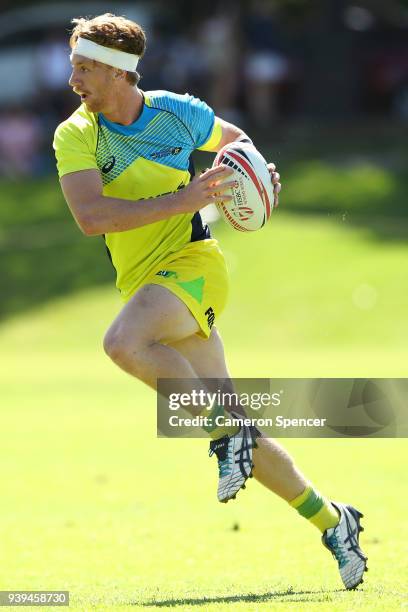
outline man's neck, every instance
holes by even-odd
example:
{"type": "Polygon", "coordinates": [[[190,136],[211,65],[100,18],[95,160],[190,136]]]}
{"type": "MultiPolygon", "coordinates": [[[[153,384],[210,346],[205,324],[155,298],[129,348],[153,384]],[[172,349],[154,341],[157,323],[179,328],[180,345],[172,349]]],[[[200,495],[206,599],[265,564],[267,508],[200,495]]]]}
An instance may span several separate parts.
{"type": "Polygon", "coordinates": [[[144,99],[141,91],[136,87],[125,91],[123,95],[119,95],[115,101],[115,108],[107,112],[103,112],[103,114],[107,120],[116,123],[126,126],[130,125],[136,121],[141,114],[143,109],[144,99]]]}

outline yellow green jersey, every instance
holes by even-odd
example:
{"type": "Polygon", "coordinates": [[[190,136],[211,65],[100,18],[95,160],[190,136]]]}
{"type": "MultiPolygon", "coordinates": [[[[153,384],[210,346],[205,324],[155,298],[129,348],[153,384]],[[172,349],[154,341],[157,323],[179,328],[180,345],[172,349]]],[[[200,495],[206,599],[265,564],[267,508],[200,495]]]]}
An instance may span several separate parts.
{"type": "MultiPolygon", "coordinates": [[[[135,122],[128,126],[110,122],[100,113],[89,112],[83,104],[65,121],[58,126],[54,138],[54,146],[60,178],[66,174],[89,169],[99,169],[103,182],[103,195],[126,200],[146,199],[177,191],[188,184],[192,175],[191,155],[194,149],[210,150],[217,146],[221,138],[221,126],[215,121],[214,112],[206,103],[188,94],[181,95],[165,91],[144,92],[144,101],[141,114],[135,122]]],[[[124,299],[128,298],[158,264],[162,260],[191,242],[209,238],[208,228],[203,225],[199,212],[192,214],[181,214],[131,230],[106,234],[104,239],[117,274],[117,286],[124,299]]]]}

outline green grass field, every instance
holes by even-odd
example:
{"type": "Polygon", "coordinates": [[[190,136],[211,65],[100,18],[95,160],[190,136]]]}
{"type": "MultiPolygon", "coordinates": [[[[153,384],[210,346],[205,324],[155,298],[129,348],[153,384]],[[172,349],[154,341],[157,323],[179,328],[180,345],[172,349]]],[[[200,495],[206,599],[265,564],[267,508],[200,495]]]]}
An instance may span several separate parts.
{"type": "MultiPolygon", "coordinates": [[[[207,458],[207,443],[202,440],[176,440],[156,439],[155,394],[115,368],[101,352],[102,334],[120,306],[113,286],[100,286],[45,301],[42,305],[5,320],[0,328],[2,421],[0,463],[2,467],[0,559],[2,589],[65,589],[71,592],[71,608],[79,610],[241,610],[246,612],[262,610],[389,611],[406,607],[406,548],[407,450],[405,440],[289,440],[286,445],[309,478],[328,496],[355,504],[365,515],[362,542],[370,560],[364,586],[355,592],[343,592],[335,563],[320,542],[319,533],[296,515],[291,508],[252,481],[234,502],[224,505],[216,502],[216,462],[207,458]]],[[[261,233],[251,236],[237,234],[220,224],[216,231],[225,249],[233,280],[229,306],[219,325],[225,341],[232,374],[237,377],[330,376],[407,377],[407,306],[406,278],[408,248],[403,242],[379,240],[370,229],[350,224],[340,216],[291,216],[282,210],[261,233]]]]}

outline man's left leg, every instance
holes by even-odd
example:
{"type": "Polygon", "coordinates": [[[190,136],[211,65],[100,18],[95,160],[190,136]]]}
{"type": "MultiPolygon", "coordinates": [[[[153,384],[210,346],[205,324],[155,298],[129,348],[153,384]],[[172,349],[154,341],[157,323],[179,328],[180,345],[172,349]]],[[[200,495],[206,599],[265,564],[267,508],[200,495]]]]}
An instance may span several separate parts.
{"type": "MultiPolygon", "coordinates": [[[[165,288],[155,285],[145,285],[127,304],[112,325],[105,338],[105,351],[121,368],[155,388],[157,378],[180,378],[191,379],[191,389],[203,387],[200,378],[229,378],[220,338],[215,329],[207,342],[197,336],[198,326],[185,304],[165,288]]],[[[260,481],[279,495],[289,497],[291,489],[302,492],[292,502],[304,517],[311,519],[327,506],[313,489],[307,490],[305,479],[295,467],[288,454],[276,446],[274,441],[261,442],[256,456],[260,466],[256,474],[260,481]]],[[[325,530],[324,543],[337,559],[344,584],[349,588],[354,588],[360,583],[365,566],[365,559],[358,545],[359,516],[356,510],[337,503],[337,508],[341,517],[339,525],[325,530]]],[[[212,441],[212,450],[217,454],[220,470],[219,498],[223,501],[233,498],[252,472],[252,435],[243,427],[235,434],[212,441]]]]}
{"type": "MultiPolygon", "coordinates": [[[[297,467],[287,451],[273,439],[269,439],[261,435],[257,440],[258,445],[253,452],[253,475],[263,485],[289,503],[298,513],[321,531],[323,544],[330,550],[337,561],[342,580],[347,589],[353,589],[361,583],[367,560],[359,546],[359,534],[362,530],[360,523],[361,514],[353,507],[331,502],[320,494],[306,479],[297,467]]],[[[204,379],[230,379],[225,359],[223,344],[217,330],[213,328],[210,338],[205,340],[195,335],[175,343],[171,345],[186,358],[200,377],[204,379]]],[[[228,391],[233,392],[232,383],[228,391]]]]}

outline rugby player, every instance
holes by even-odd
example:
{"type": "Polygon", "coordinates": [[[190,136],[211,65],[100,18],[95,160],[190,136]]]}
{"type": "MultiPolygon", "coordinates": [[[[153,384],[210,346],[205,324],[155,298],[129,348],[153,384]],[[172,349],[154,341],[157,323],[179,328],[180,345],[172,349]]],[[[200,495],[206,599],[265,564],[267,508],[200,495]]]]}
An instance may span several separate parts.
{"type": "MultiPolygon", "coordinates": [[[[212,168],[193,178],[191,155],[195,149],[213,152],[234,141],[251,141],[241,129],[217,117],[206,103],[188,94],[181,95],[165,91],[141,91],[137,64],[145,49],[145,34],[139,25],[122,17],[105,14],[92,19],[76,19],[70,40],[72,71],[69,84],[81,99],[81,105],[55,132],[54,145],[62,191],[75,220],[86,236],[103,236],[117,276],[117,286],[125,305],[106,333],[104,347],[107,354],[122,369],[155,389],[157,378],[198,380],[212,378],[229,378],[222,342],[215,324],[227,300],[228,276],[222,252],[202,221],[199,211],[205,205],[231,199],[226,192],[231,186],[230,170],[223,166],[212,168]]],[[[267,438],[253,428],[239,425],[231,429],[219,427],[211,431],[210,454],[216,454],[219,468],[218,499],[223,502],[233,498],[251,476],[285,500],[321,531],[323,542],[337,560],[342,580],[347,589],[352,589],[362,582],[367,560],[359,546],[360,514],[354,507],[325,499],[305,478],[286,451],[275,441],[267,438]]],[[[280,177],[271,163],[269,167],[277,207],[280,188],[280,177]]]]}

